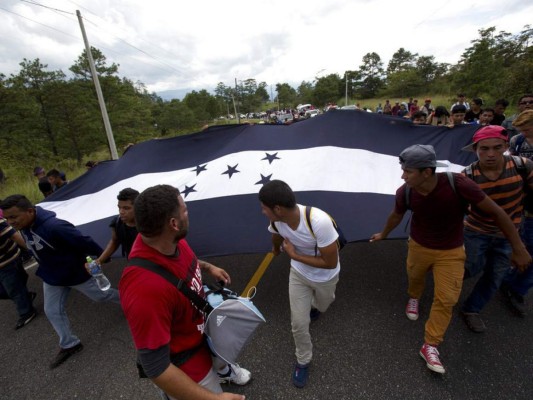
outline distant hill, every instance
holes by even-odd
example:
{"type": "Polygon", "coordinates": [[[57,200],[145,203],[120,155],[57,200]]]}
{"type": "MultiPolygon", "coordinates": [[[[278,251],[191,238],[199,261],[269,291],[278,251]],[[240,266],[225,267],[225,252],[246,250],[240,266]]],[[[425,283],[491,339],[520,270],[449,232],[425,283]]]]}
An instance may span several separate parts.
{"type": "Polygon", "coordinates": [[[185,96],[188,93],[192,92],[193,89],[178,89],[174,90],[169,90],[157,92],[155,93],[164,100],[169,101],[173,99],[177,99],[182,100],[185,96]]]}

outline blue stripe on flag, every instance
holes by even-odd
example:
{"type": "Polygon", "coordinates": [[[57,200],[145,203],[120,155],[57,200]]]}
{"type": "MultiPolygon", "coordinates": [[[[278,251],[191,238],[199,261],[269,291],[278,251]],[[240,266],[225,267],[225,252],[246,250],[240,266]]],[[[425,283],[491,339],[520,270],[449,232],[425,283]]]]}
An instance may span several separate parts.
{"type": "MultiPolygon", "coordinates": [[[[267,125],[235,125],[210,128],[206,131],[178,137],[148,141],[135,145],[119,160],[102,163],[51,196],[40,205],[56,212],[59,218],[69,220],[104,246],[110,238],[109,219],[116,214],[116,194],[126,186],[141,190],[163,182],[180,188],[189,208],[190,226],[188,241],[199,256],[262,252],[270,250],[270,236],[265,229],[269,222],[261,213],[257,194],[262,184],[272,179],[283,179],[296,191],[298,202],[322,208],[336,219],[349,241],[367,240],[373,233],[380,231],[393,206],[395,190],[403,183],[397,156],[403,149],[415,143],[432,144],[436,150],[438,159],[447,162],[450,170],[458,171],[475,159],[475,154],[459,150],[470,141],[477,127],[470,125],[448,128],[414,125],[409,121],[398,118],[354,111],[333,111],[321,116],[287,126],[267,125]]],[[[402,224],[390,237],[406,237],[402,224]]]]}

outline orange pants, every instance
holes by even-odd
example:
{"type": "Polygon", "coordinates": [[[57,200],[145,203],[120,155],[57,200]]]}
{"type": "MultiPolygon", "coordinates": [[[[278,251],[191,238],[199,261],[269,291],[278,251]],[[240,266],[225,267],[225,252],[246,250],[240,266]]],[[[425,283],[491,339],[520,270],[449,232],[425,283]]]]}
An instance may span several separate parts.
{"type": "Polygon", "coordinates": [[[434,296],[429,318],[425,325],[425,342],[432,345],[436,346],[442,342],[452,316],[453,309],[459,298],[462,287],[464,271],[465,251],[463,246],[448,250],[435,250],[424,247],[410,239],[408,245],[407,267],[408,283],[408,293],[411,298],[420,299],[424,290],[427,272],[431,269],[433,273],[434,283],[434,296]]]}

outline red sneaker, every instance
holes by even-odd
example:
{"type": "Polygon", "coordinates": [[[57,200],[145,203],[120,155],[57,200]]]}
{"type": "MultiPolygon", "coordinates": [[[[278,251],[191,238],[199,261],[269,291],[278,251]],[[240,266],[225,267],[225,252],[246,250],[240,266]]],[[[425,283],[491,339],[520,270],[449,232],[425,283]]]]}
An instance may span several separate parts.
{"type": "Polygon", "coordinates": [[[425,360],[428,368],[433,371],[442,374],[446,372],[439,358],[439,353],[436,347],[425,343],[422,347],[419,353],[421,357],[425,360]]]}
{"type": "Polygon", "coordinates": [[[417,320],[419,315],[418,309],[419,307],[419,300],[414,298],[410,298],[407,304],[406,309],[406,316],[411,320],[417,320]]]}

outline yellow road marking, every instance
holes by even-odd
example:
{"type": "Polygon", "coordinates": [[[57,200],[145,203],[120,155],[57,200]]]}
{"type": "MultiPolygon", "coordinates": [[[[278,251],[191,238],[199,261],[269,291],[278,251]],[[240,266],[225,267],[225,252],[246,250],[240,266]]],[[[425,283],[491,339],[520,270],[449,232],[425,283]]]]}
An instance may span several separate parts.
{"type": "Polygon", "coordinates": [[[250,290],[254,287],[256,287],[259,281],[270,264],[274,256],[272,252],[268,252],[265,257],[256,271],[241,294],[242,297],[247,297],[250,290]]]}

